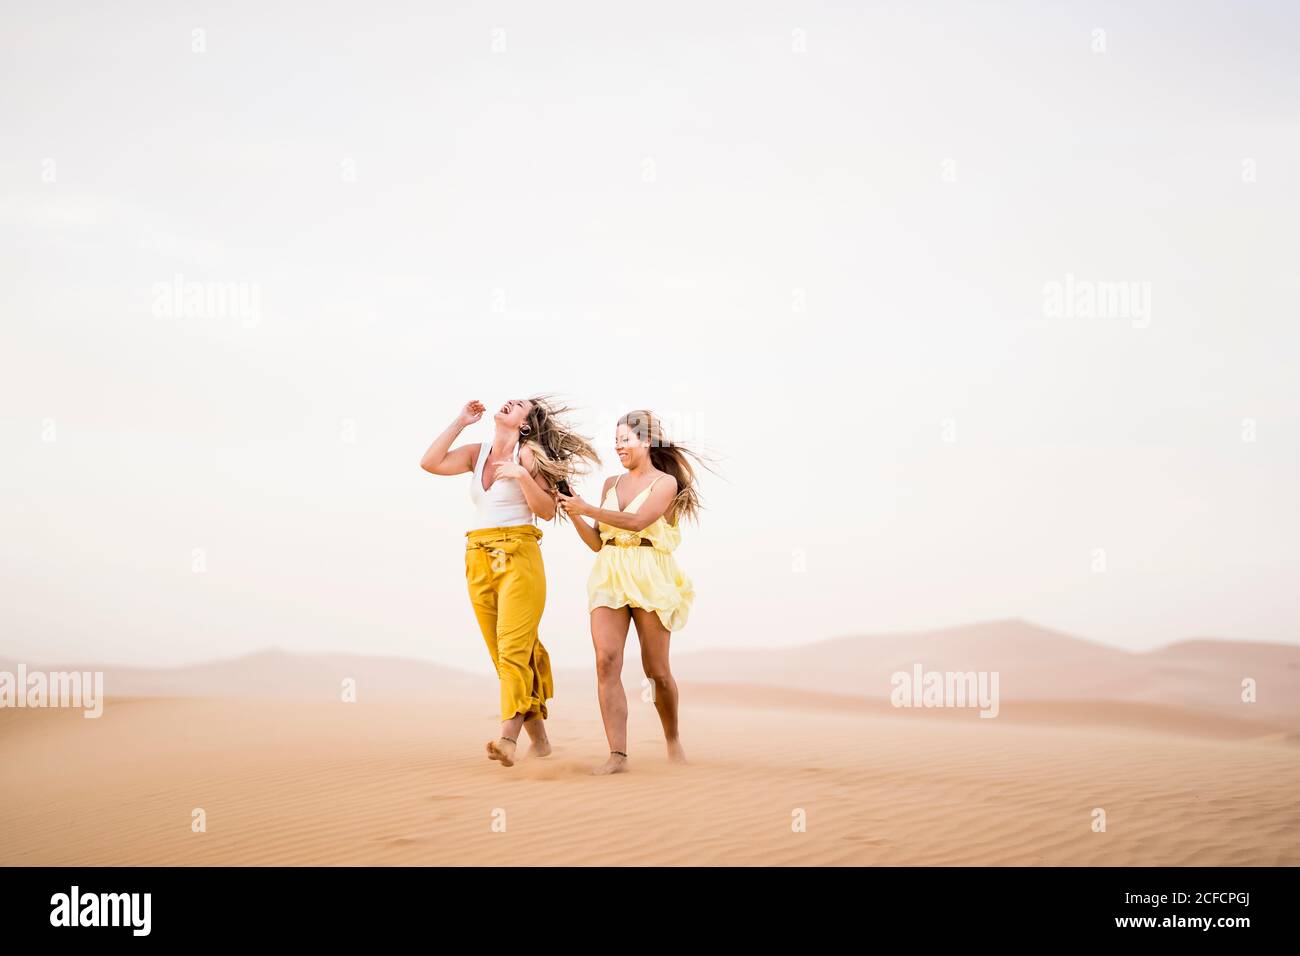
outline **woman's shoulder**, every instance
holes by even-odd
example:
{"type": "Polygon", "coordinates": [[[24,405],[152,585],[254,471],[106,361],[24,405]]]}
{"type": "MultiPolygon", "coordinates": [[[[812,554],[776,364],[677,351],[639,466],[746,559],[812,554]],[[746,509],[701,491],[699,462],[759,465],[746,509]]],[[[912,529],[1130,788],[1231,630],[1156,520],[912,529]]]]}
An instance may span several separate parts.
{"type": "Polygon", "coordinates": [[[661,471],[656,469],[656,474],[652,481],[653,482],[658,482],[662,479],[667,479],[667,484],[675,490],[677,486],[677,481],[676,477],[669,473],[661,471]]]}

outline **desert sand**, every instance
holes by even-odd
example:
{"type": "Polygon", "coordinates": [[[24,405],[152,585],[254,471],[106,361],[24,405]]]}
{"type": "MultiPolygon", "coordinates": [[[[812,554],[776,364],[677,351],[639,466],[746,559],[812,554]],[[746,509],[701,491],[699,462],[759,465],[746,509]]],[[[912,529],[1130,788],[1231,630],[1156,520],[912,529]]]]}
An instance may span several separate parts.
{"type": "Polygon", "coordinates": [[[722,654],[681,654],[677,663],[689,766],[669,765],[652,705],[641,700],[631,641],[628,672],[632,773],[600,779],[587,774],[606,753],[590,673],[561,672],[549,724],[555,754],[504,768],[485,759],[482,744],[495,733],[494,688],[488,679],[415,662],[270,654],[179,671],[108,670],[105,714],[93,721],[72,710],[0,709],[0,862],[7,865],[435,864],[546,865],[1252,865],[1300,865],[1300,694],[1255,710],[1239,702],[1240,670],[1246,666],[1270,695],[1293,685],[1300,647],[1192,642],[1149,655],[1129,655],[1050,634],[1035,643],[1030,625],[1009,623],[915,638],[927,666],[981,666],[1006,657],[1000,716],[981,720],[973,710],[901,710],[842,672],[869,673],[909,654],[906,640],[859,638],[773,653],[769,669],[746,662],[728,683],[710,678],[722,654]],[[358,702],[339,700],[339,674],[358,677],[358,702]],[[1106,832],[1092,830],[1094,808],[1106,811],[1106,832]],[[191,830],[194,809],[205,813],[206,833],[191,830]],[[1030,694],[1021,673],[1040,681],[1030,694]]]}

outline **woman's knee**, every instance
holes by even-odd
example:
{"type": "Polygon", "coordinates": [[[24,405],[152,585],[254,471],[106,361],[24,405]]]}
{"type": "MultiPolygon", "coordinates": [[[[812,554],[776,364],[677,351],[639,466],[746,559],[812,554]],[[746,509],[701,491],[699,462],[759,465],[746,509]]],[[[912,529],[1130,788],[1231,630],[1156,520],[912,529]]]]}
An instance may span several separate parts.
{"type": "Polygon", "coordinates": [[[623,655],[617,651],[608,651],[597,649],[596,654],[596,668],[598,677],[603,680],[608,679],[618,679],[621,675],[623,667],[623,655]]]}
{"type": "Polygon", "coordinates": [[[668,661],[655,658],[642,657],[643,672],[646,678],[653,682],[660,688],[665,688],[672,683],[673,679],[668,661]]]}

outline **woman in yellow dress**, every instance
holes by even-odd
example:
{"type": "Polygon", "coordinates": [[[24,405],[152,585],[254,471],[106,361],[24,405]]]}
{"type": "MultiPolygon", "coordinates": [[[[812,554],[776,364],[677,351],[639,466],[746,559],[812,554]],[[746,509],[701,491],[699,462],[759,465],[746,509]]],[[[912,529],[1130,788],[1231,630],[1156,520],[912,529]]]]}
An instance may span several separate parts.
{"type": "Polygon", "coordinates": [[[666,737],[669,760],[685,763],[678,727],[678,690],[669,665],[670,634],[684,628],[694,596],[691,582],[680,569],[672,553],[680,541],[679,520],[698,517],[699,503],[696,474],[690,459],[701,460],[694,452],[666,438],[659,420],[650,411],[638,410],[619,418],[616,430],[616,452],[627,473],[605,481],[599,508],[561,493],[557,498],[584,542],[598,554],[588,582],[591,629],[596,658],[600,707],[611,754],[597,774],[618,773],[627,770],[627,703],[621,677],[629,623],[635,624],[641,648],[642,663],[666,737]]]}
{"type": "Polygon", "coordinates": [[[544,723],[554,684],[549,659],[537,631],[546,599],[546,581],[535,518],[552,519],[557,511],[553,488],[600,461],[591,444],[564,421],[565,409],[543,396],[507,401],[494,416],[492,436],[486,441],[451,447],[463,429],[478,422],[485,410],[482,402],[470,401],[432,444],[421,459],[421,467],[432,474],[448,476],[470,473],[475,516],[466,535],[465,569],[470,601],[499,680],[500,738],[486,744],[487,756],[507,767],[513,765],[521,727],[531,738],[530,756],[547,756],[551,750],[544,723]]]}

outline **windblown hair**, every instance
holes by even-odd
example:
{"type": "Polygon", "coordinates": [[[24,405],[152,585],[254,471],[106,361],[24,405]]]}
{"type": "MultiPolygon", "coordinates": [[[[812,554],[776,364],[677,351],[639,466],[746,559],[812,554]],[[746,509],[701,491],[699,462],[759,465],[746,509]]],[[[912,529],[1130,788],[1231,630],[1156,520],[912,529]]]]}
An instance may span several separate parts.
{"type": "Polygon", "coordinates": [[[563,418],[572,410],[549,395],[538,395],[529,399],[533,406],[521,430],[520,443],[533,451],[539,472],[553,490],[560,479],[570,479],[589,472],[600,463],[598,454],[589,440],[575,431],[563,418]]]}
{"type": "Polygon", "coordinates": [[[645,444],[649,445],[650,462],[657,469],[672,476],[677,481],[678,491],[665,513],[670,524],[676,525],[682,516],[696,522],[702,507],[698,486],[697,466],[713,470],[704,456],[680,443],[672,441],[665,435],[662,422],[648,409],[630,411],[618,420],[617,425],[625,425],[645,444]]]}

